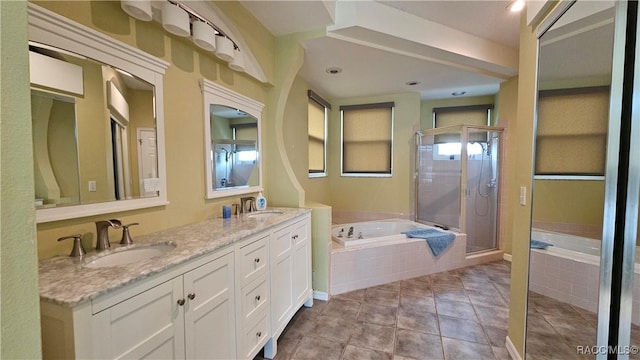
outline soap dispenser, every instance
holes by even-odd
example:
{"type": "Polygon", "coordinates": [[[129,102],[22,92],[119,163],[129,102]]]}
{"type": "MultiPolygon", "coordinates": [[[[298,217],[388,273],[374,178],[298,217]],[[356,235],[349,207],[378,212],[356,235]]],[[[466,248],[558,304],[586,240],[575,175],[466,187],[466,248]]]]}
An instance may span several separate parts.
{"type": "Polygon", "coordinates": [[[262,192],[260,192],[258,196],[256,198],[256,208],[258,211],[265,210],[267,206],[267,202],[266,198],[262,195],[262,192]]]}

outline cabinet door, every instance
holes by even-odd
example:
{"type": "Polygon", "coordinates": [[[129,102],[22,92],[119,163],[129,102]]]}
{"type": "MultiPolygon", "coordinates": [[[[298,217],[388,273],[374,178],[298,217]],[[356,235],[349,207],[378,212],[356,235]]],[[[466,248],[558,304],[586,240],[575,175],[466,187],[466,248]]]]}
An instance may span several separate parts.
{"type": "Polygon", "coordinates": [[[271,262],[271,288],[272,330],[273,334],[279,334],[282,329],[285,325],[291,310],[293,309],[293,261],[292,257],[293,243],[291,236],[290,228],[288,227],[274,233],[270,244],[271,262]]]}
{"type": "Polygon", "coordinates": [[[186,355],[187,359],[232,359],[236,357],[235,327],[234,272],[234,253],[229,253],[224,256],[184,274],[185,320],[186,355]]]}
{"type": "Polygon", "coordinates": [[[294,304],[296,309],[300,307],[308,298],[308,296],[311,291],[311,263],[310,240],[310,229],[308,221],[303,221],[292,225],[293,255],[293,286],[294,304]]]}
{"type": "Polygon", "coordinates": [[[176,359],[184,358],[185,354],[184,341],[184,319],[182,307],[178,305],[178,300],[182,298],[182,276],[168,281],[94,315],[93,320],[95,358],[176,359]]]}

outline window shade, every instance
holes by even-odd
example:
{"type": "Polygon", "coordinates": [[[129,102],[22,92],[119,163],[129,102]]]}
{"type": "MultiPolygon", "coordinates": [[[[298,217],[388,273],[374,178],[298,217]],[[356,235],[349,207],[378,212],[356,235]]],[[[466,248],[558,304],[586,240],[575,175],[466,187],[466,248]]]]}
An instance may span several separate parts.
{"type": "Polygon", "coordinates": [[[325,173],[325,107],[310,98],[308,104],[308,161],[309,173],[325,173]]]}
{"type": "Polygon", "coordinates": [[[536,175],[604,175],[605,167],[607,130],[608,126],[609,94],[608,88],[599,88],[586,91],[582,89],[568,90],[547,95],[541,92],[538,103],[538,120],[536,140],[536,152],[535,171],[536,175]]]}
{"type": "Polygon", "coordinates": [[[471,125],[488,126],[488,110],[493,106],[489,105],[483,105],[481,106],[462,107],[450,108],[450,110],[445,110],[442,108],[434,109],[435,117],[434,124],[434,128],[466,124],[471,125]]]}
{"type": "Polygon", "coordinates": [[[392,174],[392,104],[381,104],[382,107],[375,107],[366,105],[341,108],[343,115],[343,164],[342,173],[347,174],[355,174],[359,173],[366,174],[392,174]]]}
{"type": "Polygon", "coordinates": [[[258,137],[257,125],[253,124],[239,124],[237,125],[231,125],[235,132],[236,148],[237,151],[255,151],[258,137]]]}
{"type": "MultiPolygon", "coordinates": [[[[434,118],[434,128],[462,125],[464,124],[471,125],[485,126],[489,125],[489,111],[494,106],[490,104],[478,105],[438,108],[433,108],[434,118]]],[[[460,142],[460,138],[459,134],[438,134],[435,139],[435,143],[439,143],[460,142]]],[[[477,133],[469,135],[468,141],[486,141],[486,133],[482,134],[477,133]]]]}

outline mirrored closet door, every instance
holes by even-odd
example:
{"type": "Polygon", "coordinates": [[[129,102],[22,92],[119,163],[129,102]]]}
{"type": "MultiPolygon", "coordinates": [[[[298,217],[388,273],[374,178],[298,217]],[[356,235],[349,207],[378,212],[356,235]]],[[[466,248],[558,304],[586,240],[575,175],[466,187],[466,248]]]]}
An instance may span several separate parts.
{"type": "Polygon", "coordinates": [[[638,202],[640,194],[640,100],[632,97],[640,91],[640,57],[637,52],[638,11],[636,2],[571,1],[559,3],[556,14],[539,38],[538,87],[532,220],[526,348],[526,359],[638,359],[637,349],[640,344],[640,281],[636,275],[640,270],[635,259],[638,242],[638,202]]]}

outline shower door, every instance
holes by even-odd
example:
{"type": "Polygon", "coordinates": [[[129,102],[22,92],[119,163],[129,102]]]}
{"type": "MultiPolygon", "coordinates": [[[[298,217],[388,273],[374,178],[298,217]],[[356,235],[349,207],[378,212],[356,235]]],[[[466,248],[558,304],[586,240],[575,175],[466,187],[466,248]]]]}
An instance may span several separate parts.
{"type": "Polygon", "coordinates": [[[497,249],[497,214],[499,193],[498,188],[499,170],[499,140],[502,129],[496,127],[469,125],[459,125],[426,130],[417,134],[416,145],[416,219],[420,222],[457,230],[467,235],[466,253],[497,249]]]}
{"type": "Polygon", "coordinates": [[[417,134],[416,155],[416,184],[417,188],[416,193],[417,197],[416,206],[417,220],[424,223],[436,225],[452,229],[461,229],[460,219],[461,215],[461,154],[460,150],[461,132],[456,133],[443,133],[417,134]]]}
{"type": "Polygon", "coordinates": [[[501,132],[471,127],[465,127],[467,143],[466,150],[466,165],[464,165],[465,195],[464,231],[467,235],[466,253],[471,253],[495,249],[497,248],[497,226],[499,165],[499,141],[501,132]]]}

